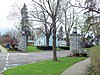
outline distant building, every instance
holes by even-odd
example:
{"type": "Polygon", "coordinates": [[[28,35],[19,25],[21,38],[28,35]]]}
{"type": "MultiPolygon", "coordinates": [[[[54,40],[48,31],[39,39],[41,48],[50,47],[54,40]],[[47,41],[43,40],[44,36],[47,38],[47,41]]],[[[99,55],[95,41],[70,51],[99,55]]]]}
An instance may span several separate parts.
{"type": "MultiPolygon", "coordinates": [[[[46,46],[46,37],[43,33],[39,33],[41,34],[35,36],[34,41],[34,46],[46,46]]],[[[61,46],[66,46],[66,43],[64,39],[59,41],[58,40],[58,35],[56,38],[56,47],[61,46]]],[[[52,46],[53,45],[53,41],[52,34],[49,39],[49,46],[52,46]]]]}
{"type": "Polygon", "coordinates": [[[33,46],[34,45],[34,41],[32,40],[28,40],[28,44],[29,46],[33,46]]]}

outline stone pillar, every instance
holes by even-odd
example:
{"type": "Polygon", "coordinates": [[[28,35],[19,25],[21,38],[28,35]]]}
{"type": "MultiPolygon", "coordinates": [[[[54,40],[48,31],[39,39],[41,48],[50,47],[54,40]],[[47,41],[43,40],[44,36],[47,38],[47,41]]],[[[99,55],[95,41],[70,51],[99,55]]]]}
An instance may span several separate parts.
{"type": "Polygon", "coordinates": [[[18,49],[25,52],[27,47],[26,38],[26,36],[25,35],[21,35],[19,43],[18,49]]]}
{"type": "Polygon", "coordinates": [[[73,53],[74,54],[78,53],[82,53],[81,42],[80,34],[74,33],[73,32],[70,36],[70,49],[73,53]]]}
{"type": "Polygon", "coordinates": [[[24,4],[23,8],[21,10],[21,17],[22,15],[21,24],[21,35],[19,43],[18,49],[22,51],[26,51],[27,49],[27,44],[28,38],[27,38],[30,34],[29,29],[30,31],[28,24],[29,19],[28,21],[28,15],[27,6],[24,4]]]}

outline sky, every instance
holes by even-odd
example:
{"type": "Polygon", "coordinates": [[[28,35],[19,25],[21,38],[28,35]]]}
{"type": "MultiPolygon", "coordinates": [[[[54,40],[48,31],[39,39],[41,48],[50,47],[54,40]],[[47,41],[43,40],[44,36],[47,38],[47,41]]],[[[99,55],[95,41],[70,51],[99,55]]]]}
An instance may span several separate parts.
{"type": "MultiPolygon", "coordinates": [[[[10,30],[11,29],[15,28],[15,23],[14,22],[16,21],[12,20],[9,20],[7,17],[12,10],[13,6],[14,2],[15,3],[21,8],[22,8],[25,2],[26,6],[30,7],[29,6],[29,4],[33,2],[30,2],[33,0],[0,0],[0,33],[3,34],[5,32],[10,30]]],[[[72,0],[72,1],[73,1],[74,0],[72,0]]],[[[20,14],[20,13],[19,12],[19,14],[20,14]]]]}
{"type": "Polygon", "coordinates": [[[0,0],[0,33],[2,34],[12,28],[14,28],[14,22],[8,19],[7,17],[9,13],[12,9],[13,7],[12,6],[15,2],[21,5],[23,5],[25,2],[27,6],[31,0],[0,0]]]}
{"type": "Polygon", "coordinates": [[[1,33],[4,32],[4,29],[8,29],[9,27],[13,27],[9,25],[9,21],[7,19],[7,15],[10,9],[11,3],[10,4],[9,0],[4,0],[0,1],[0,31],[1,33]]]}

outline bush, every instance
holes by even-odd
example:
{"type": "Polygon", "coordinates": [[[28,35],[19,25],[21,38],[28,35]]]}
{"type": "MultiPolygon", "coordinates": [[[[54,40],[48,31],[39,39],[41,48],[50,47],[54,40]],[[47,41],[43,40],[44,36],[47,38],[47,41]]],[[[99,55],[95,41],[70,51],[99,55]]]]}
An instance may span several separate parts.
{"type": "Polygon", "coordinates": [[[6,44],[0,44],[5,48],[6,48],[6,44]]]}
{"type": "Polygon", "coordinates": [[[85,53],[75,53],[71,55],[69,56],[72,57],[74,56],[75,57],[87,57],[89,56],[85,53]]]}
{"type": "Polygon", "coordinates": [[[66,50],[70,50],[70,47],[68,46],[61,46],[58,48],[66,50]]]}
{"type": "Polygon", "coordinates": [[[94,68],[96,71],[96,75],[99,75],[100,73],[100,46],[96,46],[91,48],[90,49],[90,53],[91,63],[93,64],[94,68]]]}
{"type": "Polygon", "coordinates": [[[87,70],[85,75],[96,75],[96,70],[94,68],[93,64],[90,64],[90,65],[87,70]]]}
{"type": "Polygon", "coordinates": [[[52,46],[37,46],[37,49],[44,50],[52,50],[52,46]]]}

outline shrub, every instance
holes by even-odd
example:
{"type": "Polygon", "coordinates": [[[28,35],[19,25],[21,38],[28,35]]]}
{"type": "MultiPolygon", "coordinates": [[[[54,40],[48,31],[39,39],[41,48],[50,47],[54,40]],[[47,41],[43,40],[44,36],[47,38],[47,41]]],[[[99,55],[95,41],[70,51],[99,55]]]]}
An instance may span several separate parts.
{"type": "Polygon", "coordinates": [[[1,44],[2,46],[6,48],[6,44],[1,44]]]}
{"type": "Polygon", "coordinates": [[[37,49],[44,50],[52,50],[52,46],[37,46],[37,49]]]}
{"type": "Polygon", "coordinates": [[[96,47],[92,47],[90,50],[90,55],[91,61],[93,65],[95,70],[96,70],[96,75],[99,75],[100,73],[100,46],[94,46],[96,47]]]}
{"type": "Polygon", "coordinates": [[[73,57],[71,56],[78,57],[87,57],[89,56],[85,53],[75,53],[69,56],[73,57]]]}
{"type": "Polygon", "coordinates": [[[87,70],[85,75],[96,75],[96,70],[94,68],[93,64],[90,64],[90,65],[87,70]]]}
{"type": "Polygon", "coordinates": [[[68,46],[61,46],[58,48],[66,50],[70,50],[70,47],[68,46]]]}

